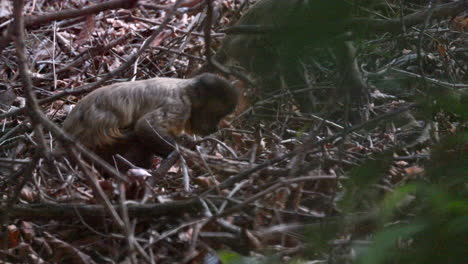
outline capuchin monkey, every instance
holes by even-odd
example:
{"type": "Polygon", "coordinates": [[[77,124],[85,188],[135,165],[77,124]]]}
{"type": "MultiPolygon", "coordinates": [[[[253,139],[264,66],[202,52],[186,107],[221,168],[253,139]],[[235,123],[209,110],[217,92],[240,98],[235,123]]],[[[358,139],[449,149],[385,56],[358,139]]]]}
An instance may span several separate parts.
{"type": "Polygon", "coordinates": [[[132,82],[117,83],[97,89],[86,96],[76,105],[63,123],[64,130],[89,149],[111,164],[117,166],[119,170],[124,171],[130,167],[115,159],[114,155],[119,154],[136,166],[147,169],[151,167],[153,154],[166,157],[173,151],[176,137],[184,133],[205,136],[215,132],[221,119],[235,110],[238,100],[238,91],[226,80],[213,74],[205,73],[190,79],[166,78],[156,78],[132,82]]]}

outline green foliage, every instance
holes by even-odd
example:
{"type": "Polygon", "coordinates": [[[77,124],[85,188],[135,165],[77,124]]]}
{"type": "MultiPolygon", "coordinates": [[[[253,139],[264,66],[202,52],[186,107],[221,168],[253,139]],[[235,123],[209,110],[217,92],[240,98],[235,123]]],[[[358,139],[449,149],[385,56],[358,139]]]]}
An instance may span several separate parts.
{"type": "MultiPolygon", "coordinates": [[[[350,172],[350,178],[344,186],[345,194],[339,204],[350,216],[363,211],[371,212],[375,210],[379,213],[374,218],[376,231],[371,236],[372,246],[365,248],[354,246],[355,252],[359,252],[356,262],[361,264],[398,263],[418,263],[422,264],[433,263],[465,263],[468,258],[468,252],[466,248],[466,237],[468,237],[468,205],[467,198],[468,156],[466,152],[468,139],[467,133],[462,132],[455,135],[446,137],[432,148],[431,159],[426,165],[423,179],[415,180],[397,187],[394,191],[384,196],[376,190],[375,185],[387,172],[392,160],[389,154],[384,154],[366,162],[350,172]]],[[[309,237],[318,252],[326,252],[327,247],[325,242],[340,233],[340,225],[334,225],[334,229],[314,229],[314,235],[309,237]]],[[[346,226],[343,220],[341,226],[346,226]]],[[[345,232],[343,227],[341,232],[345,232]]]]}
{"type": "Polygon", "coordinates": [[[456,193],[461,196],[466,196],[466,184],[468,181],[468,154],[467,156],[468,133],[464,132],[461,132],[456,135],[444,138],[441,142],[432,148],[431,160],[433,161],[428,164],[426,172],[429,179],[451,193],[456,193]]]}
{"type": "Polygon", "coordinates": [[[369,264],[386,263],[386,260],[391,256],[394,260],[395,258],[392,252],[393,247],[401,237],[406,237],[410,236],[416,232],[420,231],[423,227],[416,225],[404,225],[397,227],[389,228],[377,234],[374,240],[375,246],[369,250],[368,254],[363,254],[358,262],[364,264],[369,264]]]}
{"type": "Polygon", "coordinates": [[[329,241],[330,241],[336,238],[336,234],[340,232],[342,227],[338,221],[331,221],[327,222],[324,222],[308,228],[305,234],[308,243],[307,244],[308,248],[305,252],[309,257],[313,259],[317,258],[317,255],[323,255],[324,252],[328,252],[330,250],[330,246],[329,241]]]}
{"type": "Polygon", "coordinates": [[[468,109],[467,96],[466,92],[438,86],[439,87],[430,87],[427,95],[419,100],[425,108],[425,112],[429,117],[440,111],[449,112],[457,116],[462,120],[466,121],[468,117],[468,109]]]}
{"type": "Polygon", "coordinates": [[[230,251],[219,251],[218,254],[222,262],[222,263],[231,264],[242,263],[242,260],[245,258],[237,253],[230,251]]]}
{"type": "Polygon", "coordinates": [[[383,228],[377,232],[374,238],[374,245],[365,253],[360,256],[358,263],[366,264],[391,263],[465,263],[468,256],[465,246],[465,240],[468,235],[468,204],[465,199],[442,190],[438,185],[419,183],[413,185],[405,186],[397,190],[384,201],[386,211],[392,210],[396,211],[398,205],[412,193],[416,196],[417,205],[411,211],[416,215],[404,221],[400,221],[393,225],[383,228]]]}
{"type": "Polygon", "coordinates": [[[350,178],[345,184],[345,194],[339,203],[340,208],[341,208],[348,212],[355,212],[364,208],[369,209],[373,208],[378,200],[378,193],[376,189],[373,185],[377,183],[387,172],[392,160],[390,150],[378,156],[351,170],[350,174],[350,178]]]}
{"type": "Polygon", "coordinates": [[[462,133],[445,139],[433,148],[431,160],[426,168],[427,181],[421,181],[401,186],[383,200],[381,208],[380,220],[382,224],[387,223],[387,226],[382,225],[374,237],[374,245],[361,255],[358,262],[363,264],[396,263],[465,263],[468,258],[468,252],[466,248],[466,237],[468,237],[468,203],[466,199],[467,166],[466,143],[466,134],[462,133]],[[388,225],[393,220],[394,224],[388,225]]]}
{"type": "Polygon", "coordinates": [[[267,257],[266,259],[262,259],[254,257],[245,257],[234,252],[230,251],[219,251],[218,254],[223,264],[267,264],[282,263],[277,260],[271,257],[267,257]]]}

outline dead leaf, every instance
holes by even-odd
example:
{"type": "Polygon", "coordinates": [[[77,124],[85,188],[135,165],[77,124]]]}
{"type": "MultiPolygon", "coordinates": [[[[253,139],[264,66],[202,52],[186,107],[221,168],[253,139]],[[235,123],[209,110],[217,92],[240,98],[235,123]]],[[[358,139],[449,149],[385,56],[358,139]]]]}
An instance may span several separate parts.
{"type": "Polygon", "coordinates": [[[121,20],[112,18],[113,19],[107,19],[107,22],[111,23],[114,28],[121,28],[125,27],[126,24],[121,20]]]}
{"type": "Polygon", "coordinates": [[[95,17],[94,15],[90,15],[88,16],[87,16],[83,27],[78,36],[75,42],[75,46],[79,46],[83,44],[89,40],[95,29],[95,17]]]}
{"type": "Polygon", "coordinates": [[[398,161],[395,163],[397,166],[398,167],[403,167],[408,166],[408,162],[404,161],[398,161]]]}
{"type": "Polygon", "coordinates": [[[220,183],[213,177],[197,177],[193,179],[194,182],[199,185],[205,188],[218,185],[220,183]]]}
{"type": "Polygon", "coordinates": [[[193,7],[201,2],[203,0],[186,0],[188,1],[183,1],[180,6],[183,7],[193,7]]]}
{"type": "Polygon", "coordinates": [[[111,63],[113,64],[107,65],[109,71],[113,71],[120,67],[121,66],[121,62],[118,58],[114,58],[113,62],[111,63]]]}
{"type": "Polygon", "coordinates": [[[25,221],[21,221],[20,224],[20,228],[22,232],[24,238],[29,241],[32,241],[35,236],[36,236],[34,228],[31,222],[25,221]]]}
{"type": "Polygon", "coordinates": [[[154,155],[152,162],[153,167],[155,167],[160,164],[161,160],[161,159],[155,156],[154,155]]]}
{"type": "Polygon", "coordinates": [[[451,22],[451,26],[455,29],[459,31],[460,31],[464,32],[466,27],[468,26],[468,17],[462,16],[456,16],[451,22]]]}
{"type": "Polygon", "coordinates": [[[52,104],[52,109],[57,110],[61,109],[64,105],[64,101],[60,100],[56,100],[58,101],[54,101],[52,104]]]}
{"type": "Polygon", "coordinates": [[[410,176],[420,174],[424,172],[424,169],[421,167],[417,166],[414,166],[406,168],[404,170],[406,174],[410,176]]]}
{"type": "Polygon", "coordinates": [[[127,175],[128,177],[143,178],[150,177],[151,175],[147,170],[140,168],[136,168],[134,169],[130,169],[127,171],[127,175]]]}
{"type": "Polygon", "coordinates": [[[6,0],[0,0],[0,18],[5,17],[7,17],[11,15],[12,13],[12,7],[11,3],[13,2],[6,0]]]}
{"type": "Polygon", "coordinates": [[[445,45],[438,44],[437,47],[438,52],[441,56],[445,57],[449,54],[447,54],[447,49],[445,45]]]}
{"type": "Polygon", "coordinates": [[[101,180],[103,181],[99,181],[99,184],[108,197],[112,197],[115,190],[114,186],[112,182],[107,180],[101,180]]]}
{"type": "Polygon", "coordinates": [[[65,110],[67,114],[69,114],[75,106],[76,105],[65,104],[67,105],[63,105],[63,109],[65,110]]]}
{"type": "Polygon", "coordinates": [[[37,196],[35,192],[31,190],[31,188],[27,186],[26,186],[24,187],[23,187],[20,193],[20,198],[25,200],[29,202],[34,202],[36,200],[37,196]]]}
{"type": "Polygon", "coordinates": [[[16,225],[10,225],[7,227],[8,235],[8,247],[10,248],[17,247],[20,243],[20,231],[17,227],[16,225]]]}
{"type": "Polygon", "coordinates": [[[406,54],[404,55],[411,53],[412,51],[413,50],[403,49],[402,52],[402,54],[406,54]]]}
{"type": "Polygon", "coordinates": [[[180,169],[180,167],[178,166],[173,166],[167,171],[170,173],[178,173],[180,169]]]}

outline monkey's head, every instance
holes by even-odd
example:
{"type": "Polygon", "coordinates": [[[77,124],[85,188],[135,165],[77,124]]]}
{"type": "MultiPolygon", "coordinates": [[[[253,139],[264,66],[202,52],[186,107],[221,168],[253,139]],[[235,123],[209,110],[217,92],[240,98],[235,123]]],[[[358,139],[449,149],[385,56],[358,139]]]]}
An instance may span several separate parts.
{"type": "Polygon", "coordinates": [[[190,118],[187,124],[186,130],[203,136],[211,134],[217,130],[220,120],[235,110],[238,102],[239,92],[226,80],[213,74],[206,73],[196,77],[193,85],[188,88],[188,94],[192,105],[190,118]]]}

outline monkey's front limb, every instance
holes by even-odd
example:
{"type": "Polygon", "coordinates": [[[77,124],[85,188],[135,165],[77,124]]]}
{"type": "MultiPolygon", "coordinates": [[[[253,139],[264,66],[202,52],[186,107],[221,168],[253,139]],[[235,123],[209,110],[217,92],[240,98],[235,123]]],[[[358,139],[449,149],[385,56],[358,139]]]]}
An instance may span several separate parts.
{"type": "Polygon", "coordinates": [[[138,120],[135,126],[135,133],[138,140],[146,148],[150,150],[154,154],[166,157],[175,149],[175,137],[179,135],[183,132],[186,120],[187,119],[180,119],[180,115],[175,114],[171,111],[164,111],[164,109],[158,109],[146,114],[138,120]]]}

